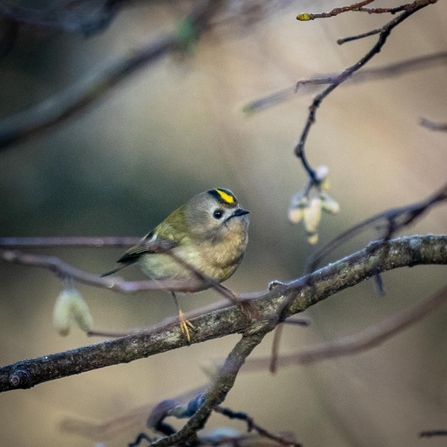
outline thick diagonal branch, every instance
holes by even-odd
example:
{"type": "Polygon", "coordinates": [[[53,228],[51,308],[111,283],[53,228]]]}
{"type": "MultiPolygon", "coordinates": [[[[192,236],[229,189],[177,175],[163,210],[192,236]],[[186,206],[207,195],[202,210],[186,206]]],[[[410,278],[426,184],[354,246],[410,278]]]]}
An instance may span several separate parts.
{"type": "MultiPolygon", "coordinates": [[[[327,266],[313,273],[310,281],[305,277],[286,283],[280,283],[271,290],[254,294],[244,294],[242,298],[252,298],[261,320],[252,321],[237,305],[204,314],[191,320],[197,330],[190,343],[198,343],[236,333],[248,333],[255,325],[258,331],[262,331],[262,325],[270,331],[278,321],[280,316],[286,318],[298,313],[346,288],[351,287],[382,272],[401,267],[432,264],[447,264],[447,236],[414,236],[395,239],[385,242],[372,243],[366,248],[327,266]]],[[[0,391],[29,388],[44,382],[116,364],[128,362],[178,348],[186,345],[178,327],[163,327],[153,331],[149,330],[124,337],[38,358],[18,362],[0,369],[0,391]]]]}
{"type": "Polygon", "coordinates": [[[210,388],[205,395],[204,401],[198,410],[188,421],[181,430],[170,436],[165,437],[151,444],[152,447],[166,447],[177,444],[183,443],[196,434],[204,425],[212,412],[216,406],[223,402],[226,396],[233,386],[239,371],[248,356],[256,346],[260,344],[265,334],[269,332],[269,326],[261,323],[258,327],[249,333],[246,333],[229,354],[224,365],[221,369],[218,376],[210,388]]]}

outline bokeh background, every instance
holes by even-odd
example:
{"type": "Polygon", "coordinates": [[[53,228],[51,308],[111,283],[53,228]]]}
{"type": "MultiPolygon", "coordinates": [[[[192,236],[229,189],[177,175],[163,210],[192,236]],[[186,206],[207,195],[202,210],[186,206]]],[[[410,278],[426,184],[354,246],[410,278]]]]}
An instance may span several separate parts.
{"type": "MultiPolygon", "coordinates": [[[[308,246],[304,230],[287,222],[289,196],[305,186],[306,176],[292,152],[304,124],[311,96],[305,94],[247,118],[241,110],[247,102],[293,85],[297,80],[321,73],[336,72],[357,61],[376,41],[376,37],[338,46],[335,39],[367,31],[385,23],[390,17],[353,13],[307,23],[296,22],[296,13],[325,11],[343,4],[332,1],[228,1],[215,23],[187,57],[165,57],[128,78],[85,112],[46,134],[0,152],[0,236],[142,236],[192,195],[215,186],[230,188],[251,212],[250,243],[244,263],[226,285],[240,292],[263,290],[272,279],[286,280],[298,277],[314,247],[308,246]]],[[[377,348],[361,354],[304,367],[286,367],[273,376],[266,371],[241,373],[225,404],[233,409],[247,412],[272,432],[292,431],[305,446],[370,446],[445,445],[445,439],[418,440],[420,430],[447,427],[446,337],[447,313],[445,308],[377,348]]],[[[331,194],[341,205],[341,214],[322,218],[319,245],[373,213],[423,199],[446,182],[447,134],[421,128],[419,117],[447,121],[447,67],[443,65],[394,78],[338,88],[324,101],[308,140],[307,152],[310,164],[330,167],[331,194]]],[[[137,407],[172,397],[206,383],[204,369],[214,360],[225,357],[239,337],[232,336],[149,358],[0,395],[0,446],[93,446],[94,440],[61,431],[60,425],[66,418],[102,422],[125,414],[137,407]]],[[[194,2],[132,2],[120,11],[108,28],[87,39],[78,33],[29,25],[21,27],[17,43],[0,65],[0,114],[4,119],[63,91],[110,61],[175,30],[194,2]]],[[[386,296],[379,296],[371,280],[335,296],[305,312],[312,324],[308,329],[286,327],[280,350],[286,353],[362,329],[392,313],[415,305],[445,284],[446,268],[433,266],[399,270],[384,274],[386,296]]],[[[52,307],[64,285],[48,271],[0,263],[0,361],[3,365],[96,342],[76,328],[64,339],[52,328],[52,307]]],[[[125,330],[155,324],[176,311],[166,293],[141,293],[130,297],[77,284],[89,306],[98,329],[125,330]]],[[[382,52],[368,66],[372,67],[447,50],[446,3],[440,2],[417,13],[394,30],[382,52]]],[[[110,269],[123,249],[44,249],[33,253],[54,254],[86,271],[101,273],[110,269]]],[[[438,207],[405,234],[445,233],[447,229],[446,207],[438,207]]],[[[185,311],[221,299],[211,290],[180,299],[185,311]]],[[[144,413],[140,425],[104,440],[107,446],[125,446],[144,428],[144,413]]],[[[331,260],[361,248],[376,236],[373,231],[348,243],[331,260]]],[[[245,425],[214,416],[207,427],[229,426],[244,430],[245,425]]],[[[24,6],[45,11],[55,7],[54,2],[23,2],[24,6]]],[[[253,356],[269,355],[272,337],[268,337],[253,356]]],[[[144,279],[136,267],[122,272],[127,279],[144,279]]]]}

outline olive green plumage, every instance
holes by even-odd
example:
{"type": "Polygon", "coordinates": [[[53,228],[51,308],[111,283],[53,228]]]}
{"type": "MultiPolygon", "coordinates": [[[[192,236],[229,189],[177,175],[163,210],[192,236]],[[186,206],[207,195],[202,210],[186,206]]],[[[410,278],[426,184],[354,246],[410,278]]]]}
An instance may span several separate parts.
{"type": "Polygon", "coordinates": [[[197,284],[193,291],[203,290],[211,286],[209,281],[198,281],[197,271],[220,283],[230,277],[236,270],[242,261],[248,242],[248,212],[240,207],[236,198],[230,190],[220,188],[216,188],[197,195],[185,204],[173,212],[161,223],[135,246],[129,249],[118,261],[119,267],[103,276],[113,273],[128,265],[138,262],[146,275],[155,280],[195,281],[197,284]],[[168,249],[172,255],[161,252],[168,249]]]}

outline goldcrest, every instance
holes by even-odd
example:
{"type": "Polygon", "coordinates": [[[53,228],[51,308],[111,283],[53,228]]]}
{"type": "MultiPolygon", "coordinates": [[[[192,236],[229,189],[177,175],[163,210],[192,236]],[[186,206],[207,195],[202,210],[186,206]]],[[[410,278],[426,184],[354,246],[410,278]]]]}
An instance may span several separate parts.
{"type": "MultiPolygon", "coordinates": [[[[193,291],[200,291],[212,286],[212,281],[219,283],[229,278],[242,262],[248,243],[248,211],[240,207],[237,199],[229,189],[215,188],[208,191],[200,193],[172,213],[152,231],[145,236],[137,245],[129,249],[117,262],[121,266],[101,276],[106,276],[115,272],[128,265],[138,262],[146,275],[153,280],[171,280],[195,284],[193,291]]],[[[188,323],[179,308],[179,313],[182,330],[189,339],[188,323]]],[[[175,288],[168,288],[174,295],[175,288]]]]}

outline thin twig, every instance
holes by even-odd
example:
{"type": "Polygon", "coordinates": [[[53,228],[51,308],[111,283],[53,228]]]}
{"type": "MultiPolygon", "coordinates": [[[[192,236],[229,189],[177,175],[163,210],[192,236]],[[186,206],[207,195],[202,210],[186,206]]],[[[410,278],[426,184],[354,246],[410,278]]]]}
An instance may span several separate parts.
{"type": "Polygon", "coordinates": [[[247,423],[247,431],[250,432],[253,430],[257,431],[259,435],[275,441],[281,445],[285,446],[302,447],[302,444],[294,440],[288,439],[282,436],[276,435],[270,432],[257,424],[252,417],[248,414],[244,412],[236,412],[228,408],[217,406],[214,411],[227,417],[231,419],[236,419],[244,421],[247,423]]]}
{"type": "Polygon", "coordinates": [[[274,335],[274,340],[273,338],[271,353],[269,366],[269,370],[272,374],[276,373],[277,369],[277,364],[279,356],[279,350],[280,342],[284,325],[280,324],[275,328],[274,335]]]}
{"type": "Polygon", "coordinates": [[[423,431],[418,435],[421,437],[426,437],[428,438],[438,436],[447,436],[447,430],[426,430],[428,431],[423,431]]]}
{"type": "Polygon", "coordinates": [[[359,223],[340,234],[318,250],[314,252],[308,261],[305,271],[307,273],[314,271],[322,260],[329,254],[349,240],[363,231],[381,224],[384,226],[385,230],[382,236],[382,241],[386,241],[399,231],[411,224],[434,206],[447,200],[447,182],[442,188],[423,201],[397,208],[390,209],[375,215],[359,223]]]}
{"type": "Polygon", "coordinates": [[[425,0],[418,0],[411,3],[400,5],[398,7],[390,8],[370,8],[362,7],[358,8],[359,13],[360,12],[366,12],[370,14],[382,14],[386,13],[395,14],[399,12],[406,11],[407,11],[416,7],[421,4],[425,3],[425,0]]]}
{"type": "MultiPolygon", "coordinates": [[[[220,294],[234,304],[238,303],[244,305],[243,300],[239,300],[237,294],[220,284],[220,282],[209,277],[178,256],[168,247],[155,243],[146,243],[146,247],[150,252],[165,254],[171,257],[180,265],[194,274],[197,279],[189,281],[180,280],[128,282],[119,277],[107,278],[90,274],[74,267],[53,256],[47,256],[24,254],[16,250],[12,251],[0,250],[0,259],[9,262],[46,268],[53,272],[60,278],[70,277],[86,284],[98,287],[104,287],[116,291],[128,293],[144,290],[164,290],[186,292],[193,292],[205,284],[213,288],[220,294]]],[[[106,238],[82,237],[51,237],[47,238],[0,238],[0,247],[60,247],[114,247],[125,245],[137,244],[141,239],[126,237],[110,237],[106,238]]],[[[109,336],[106,332],[99,334],[109,336]]]]}
{"type": "Polygon", "coordinates": [[[321,18],[330,18],[346,12],[358,10],[360,8],[374,2],[374,0],[363,0],[363,1],[347,6],[336,8],[328,12],[318,13],[314,14],[306,13],[298,14],[297,19],[305,21],[313,20],[321,18]]]}
{"type": "Polygon", "coordinates": [[[422,118],[420,122],[421,125],[431,130],[438,131],[447,132],[447,123],[443,122],[437,122],[424,118],[422,118]]]}
{"type": "MultiPolygon", "coordinates": [[[[150,248],[156,253],[162,253],[170,256],[181,265],[194,273],[197,279],[189,280],[137,281],[131,282],[119,277],[104,277],[83,271],[69,264],[54,256],[35,255],[14,250],[0,250],[0,259],[7,262],[18,264],[38,267],[50,270],[59,278],[65,279],[69,278],[91,286],[104,288],[123,293],[133,293],[145,290],[164,290],[182,292],[194,292],[203,287],[204,283],[213,288],[224,297],[234,303],[243,304],[243,300],[239,300],[236,294],[222,285],[217,281],[207,276],[179,257],[171,249],[154,244],[150,248]]],[[[0,242],[0,246],[50,247],[52,242],[57,247],[81,247],[104,246],[103,242],[108,242],[110,246],[117,246],[134,238],[36,238],[36,242],[31,238],[3,238],[0,242]]]]}
{"type": "MultiPolygon", "coordinates": [[[[378,322],[356,333],[312,346],[299,352],[277,356],[275,367],[284,367],[294,365],[304,365],[318,362],[329,359],[343,356],[352,355],[369,350],[385,342],[397,334],[419,322],[432,313],[447,302],[447,286],[444,286],[441,290],[412,309],[406,309],[393,314],[378,322]]],[[[263,358],[253,358],[249,359],[244,367],[244,372],[263,370],[270,368],[272,360],[270,356],[263,358]]]]}
{"type": "Polygon", "coordinates": [[[200,281],[169,280],[163,281],[126,281],[120,277],[101,277],[98,275],[86,272],[71,265],[54,256],[35,255],[27,253],[22,253],[17,250],[0,250],[0,258],[4,261],[16,264],[32,266],[46,269],[51,271],[58,277],[63,279],[69,277],[84,284],[96,287],[104,288],[123,293],[133,293],[145,290],[175,290],[187,292],[196,290],[200,281]]]}
{"type": "Polygon", "coordinates": [[[93,248],[112,247],[119,248],[135,245],[140,242],[141,238],[135,237],[0,237],[0,247],[7,248],[93,248]]]}
{"type": "Polygon", "coordinates": [[[410,9],[403,12],[398,16],[383,26],[379,34],[379,38],[377,42],[366,55],[363,56],[359,61],[347,68],[341,73],[320,93],[316,95],[309,109],[308,117],[298,143],[295,147],[294,152],[296,156],[300,159],[309,177],[313,183],[317,183],[316,173],[310,166],[307,160],[304,149],[310,129],[316,120],[316,113],[322,102],[330,93],[347,79],[351,77],[353,73],[357,71],[370,61],[374,56],[380,52],[386,41],[393,29],[413,14],[423,8],[437,1],[438,0],[421,0],[414,3],[416,5],[410,9]]]}
{"type": "Polygon", "coordinates": [[[368,32],[358,34],[353,36],[349,36],[344,38],[341,38],[337,39],[337,44],[340,45],[367,37],[369,37],[378,34],[382,31],[382,27],[368,31],[368,32]]]}
{"type": "Polygon", "coordinates": [[[370,14],[382,14],[386,13],[395,14],[399,12],[406,11],[410,10],[419,6],[426,3],[426,0],[417,0],[412,3],[400,5],[398,7],[390,8],[370,8],[364,7],[375,0],[365,0],[351,5],[338,8],[335,8],[329,12],[317,13],[314,14],[310,13],[301,13],[297,15],[297,20],[304,21],[308,21],[323,18],[331,18],[340,14],[348,12],[366,12],[370,14]]]}
{"type": "MultiPolygon", "coordinates": [[[[415,71],[434,67],[438,65],[445,65],[447,58],[447,52],[441,52],[405,60],[400,62],[390,64],[380,67],[369,69],[363,69],[355,73],[340,86],[343,87],[367,81],[387,79],[415,71]]],[[[320,75],[313,78],[297,81],[294,86],[276,92],[272,94],[253,101],[245,105],[243,110],[249,114],[259,112],[273,106],[284,102],[296,96],[296,94],[309,94],[314,93],[317,86],[330,84],[338,74],[333,74],[320,75]]],[[[380,27],[377,31],[377,34],[381,31],[380,27]]]]}
{"type": "MultiPolygon", "coordinates": [[[[372,227],[377,227],[380,223],[383,228],[383,233],[381,239],[370,247],[373,251],[382,244],[382,248],[385,243],[395,234],[403,228],[411,224],[429,210],[435,205],[447,200],[447,182],[442,188],[421,202],[398,208],[391,209],[371,217],[350,228],[333,239],[310,256],[305,269],[306,281],[309,286],[313,278],[309,274],[313,272],[327,255],[361,232],[372,227]]],[[[276,331],[275,345],[272,354],[270,365],[270,369],[273,373],[276,370],[281,332],[276,331]]],[[[380,270],[375,273],[379,286],[381,281],[380,274],[380,270]]],[[[283,306],[284,312],[288,305],[288,301],[286,301],[283,306]]],[[[274,285],[281,286],[281,282],[275,282],[274,285]]],[[[281,312],[279,320],[283,320],[281,312]]],[[[382,256],[387,256],[385,251],[382,256]]]]}

